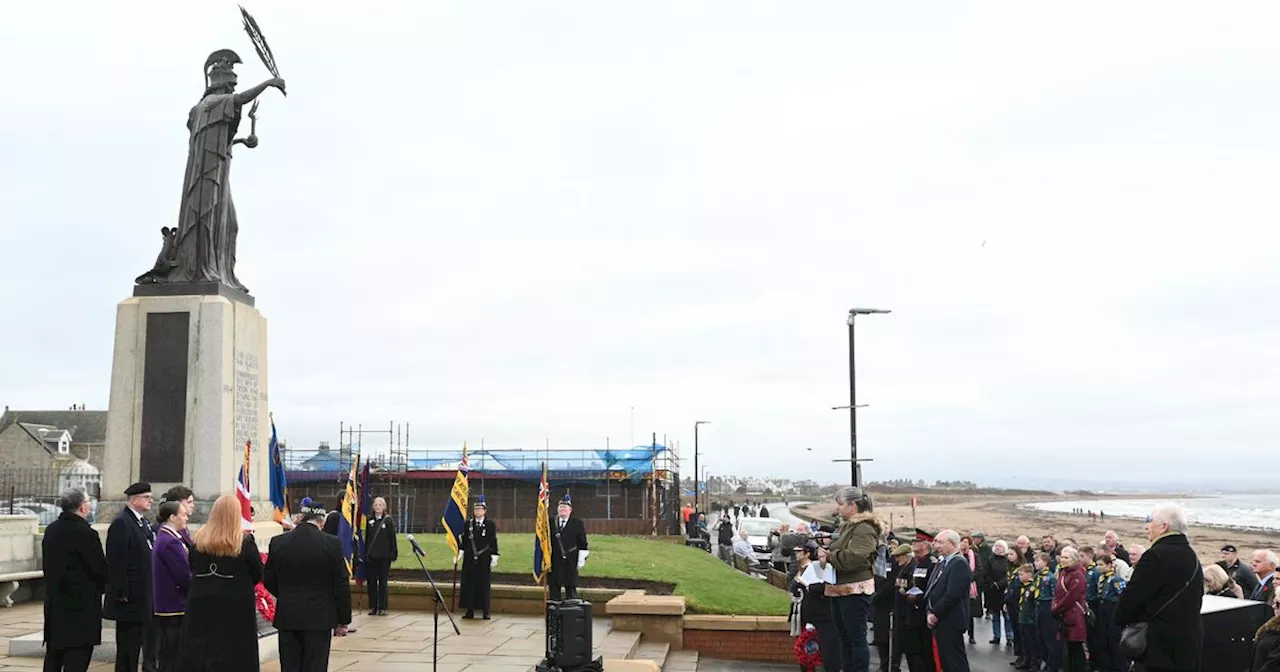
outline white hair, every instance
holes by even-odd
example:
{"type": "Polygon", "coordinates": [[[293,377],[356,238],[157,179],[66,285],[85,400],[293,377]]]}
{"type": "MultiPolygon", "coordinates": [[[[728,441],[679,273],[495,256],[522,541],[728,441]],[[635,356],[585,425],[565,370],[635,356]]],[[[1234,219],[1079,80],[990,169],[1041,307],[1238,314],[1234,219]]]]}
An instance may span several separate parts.
{"type": "Polygon", "coordinates": [[[1181,506],[1174,504],[1162,504],[1153,509],[1151,516],[1152,523],[1167,523],[1170,532],[1174,532],[1186,535],[1188,528],[1185,513],[1181,506]]]}
{"type": "Polygon", "coordinates": [[[1260,555],[1262,556],[1265,562],[1273,566],[1280,566],[1280,555],[1279,557],[1275,551],[1265,549],[1254,550],[1254,557],[1256,558],[1260,555]]]}
{"type": "Polygon", "coordinates": [[[960,543],[961,538],[957,531],[947,529],[949,530],[944,530],[939,533],[936,538],[939,540],[945,540],[958,547],[960,543]]]}
{"type": "Polygon", "coordinates": [[[1020,544],[1024,542],[1030,545],[1030,540],[1027,536],[1023,535],[1017,538],[1015,542],[1020,544]]]}
{"type": "Polygon", "coordinates": [[[1008,543],[1004,540],[997,540],[993,545],[992,549],[995,554],[1002,556],[1008,552],[1009,548],[1008,543]]]}
{"type": "Polygon", "coordinates": [[[1079,560],[1079,553],[1077,549],[1068,545],[1067,547],[1061,549],[1059,553],[1060,557],[1065,557],[1073,561],[1079,560]]]}

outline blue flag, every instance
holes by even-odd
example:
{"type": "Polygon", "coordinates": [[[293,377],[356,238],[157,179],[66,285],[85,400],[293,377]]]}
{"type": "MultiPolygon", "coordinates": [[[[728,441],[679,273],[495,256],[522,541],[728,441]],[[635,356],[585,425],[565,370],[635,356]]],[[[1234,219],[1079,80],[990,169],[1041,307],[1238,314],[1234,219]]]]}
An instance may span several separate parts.
{"type": "Polygon", "coordinates": [[[359,458],[358,456],[353,460],[350,473],[346,484],[340,513],[338,529],[338,537],[341,543],[346,566],[349,578],[354,574],[353,564],[358,558],[355,540],[355,522],[357,503],[356,481],[359,458]]]}
{"type": "Polygon", "coordinates": [[[271,436],[269,444],[270,474],[270,500],[274,509],[273,517],[276,522],[281,522],[290,517],[288,505],[286,475],[280,452],[276,429],[272,416],[271,421],[271,436]]]}
{"type": "Polygon", "coordinates": [[[359,563],[355,569],[355,577],[357,584],[363,584],[366,578],[366,550],[364,534],[367,526],[367,517],[372,510],[372,501],[371,492],[368,486],[369,480],[370,466],[368,461],[366,461],[361,472],[358,492],[360,499],[355,518],[356,555],[359,559],[359,563]]]}

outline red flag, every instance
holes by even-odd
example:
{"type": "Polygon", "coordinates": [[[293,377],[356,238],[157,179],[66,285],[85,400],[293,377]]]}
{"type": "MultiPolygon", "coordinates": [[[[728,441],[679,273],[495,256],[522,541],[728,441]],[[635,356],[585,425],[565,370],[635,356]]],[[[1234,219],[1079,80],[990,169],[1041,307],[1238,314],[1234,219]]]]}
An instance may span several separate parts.
{"type": "Polygon", "coordinates": [[[918,503],[918,499],[916,496],[912,496],[910,500],[910,505],[913,510],[917,508],[918,503]]]}

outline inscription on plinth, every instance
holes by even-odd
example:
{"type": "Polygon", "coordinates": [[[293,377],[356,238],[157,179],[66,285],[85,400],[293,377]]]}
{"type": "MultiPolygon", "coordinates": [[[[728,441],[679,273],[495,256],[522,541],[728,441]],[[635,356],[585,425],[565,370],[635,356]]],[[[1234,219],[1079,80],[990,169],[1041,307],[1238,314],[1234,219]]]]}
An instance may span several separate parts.
{"type": "Polygon", "coordinates": [[[165,482],[182,482],[184,473],[184,454],[188,376],[189,312],[155,312],[147,315],[142,400],[139,467],[141,478],[146,481],[165,482]]]}
{"type": "Polygon", "coordinates": [[[258,355],[237,350],[235,354],[234,409],[234,433],[237,451],[242,450],[248,440],[256,440],[259,435],[258,428],[259,416],[258,412],[259,388],[259,364],[258,355]]]}

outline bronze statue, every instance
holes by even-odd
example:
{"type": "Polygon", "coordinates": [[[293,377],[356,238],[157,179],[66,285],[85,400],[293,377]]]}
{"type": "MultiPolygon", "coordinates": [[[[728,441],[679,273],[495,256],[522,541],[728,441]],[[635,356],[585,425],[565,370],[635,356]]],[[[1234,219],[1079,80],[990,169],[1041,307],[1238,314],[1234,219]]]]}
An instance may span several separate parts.
{"type": "Polygon", "coordinates": [[[243,61],[233,50],[225,49],[214,51],[204,64],[205,95],[190,111],[187,124],[190,135],[178,226],[171,230],[161,230],[166,242],[154,268],[136,279],[136,284],[197,283],[218,283],[248,293],[235,274],[238,222],[230,188],[229,172],[233,145],[240,144],[251,149],[258,145],[256,130],[258,98],[266,89],[274,87],[285,93],[285,82],[278,75],[273,58],[254,21],[242,8],[246,27],[261,58],[274,77],[241,92],[235,92],[237,77],[233,67],[243,61]],[[243,106],[250,102],[251,131],[248,137],[236,138],[243,106]]]}

